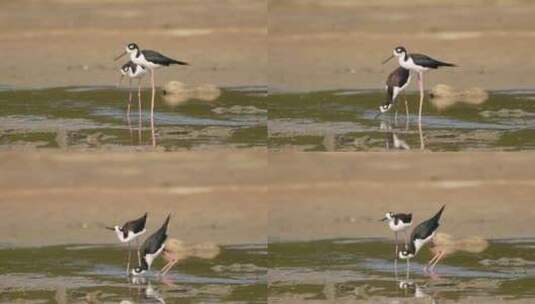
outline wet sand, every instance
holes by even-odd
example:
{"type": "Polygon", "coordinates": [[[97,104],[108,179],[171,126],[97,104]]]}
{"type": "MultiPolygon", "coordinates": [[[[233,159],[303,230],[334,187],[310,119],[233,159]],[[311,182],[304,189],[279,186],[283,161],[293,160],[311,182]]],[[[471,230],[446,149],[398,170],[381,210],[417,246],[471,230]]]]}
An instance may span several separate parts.
{"type": "Polygon", "coordinates": [[[531,165],[535,160],[535,154],[531,153],[379,153],[292,153],[270,154],[269,181],[271,205],[269,219],[269,241],[310,240],[350,237],[380,237],[393,238],[391,232],[378,221],[387,211],[402,212],[414,212],[415,222],[421,222],[434,214],[442,204],[446,204],[440,231],[456,236],[469,234],[491,239],[534,237],[532,219],[535,215],[533,200],[535,193],[535,174],[531,165]]]}

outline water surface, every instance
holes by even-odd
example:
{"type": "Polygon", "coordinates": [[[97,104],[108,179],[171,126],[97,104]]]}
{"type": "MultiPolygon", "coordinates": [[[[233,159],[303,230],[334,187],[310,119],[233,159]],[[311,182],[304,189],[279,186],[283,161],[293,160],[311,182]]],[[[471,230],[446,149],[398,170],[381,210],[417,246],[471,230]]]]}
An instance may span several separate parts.
{"type": "Polygon", "coordinates": [[[417,114],[419,98],[417,93],[409,93],[407,97],[410,114],[407,118],[404,98],[399,98],[397,104],[388,113],[378,116],[378,106],[384,101],[385,93],[381,91],[326,91],[307,93],[279,94],[270,95],[268,105],[269,148],[273,150],[292,149],[308,151],[373,151],[423,149],[434,151],[489,151],[504,150],[511,151],[535,149],[535,91],[500,91],[492,92],[486,101],[432,99],[426,96],[423,107],[422,124],[418,124],[417,114]]]}
{"type": "Polygon", "coordinates": [[[27,149],[54,148],[88,150],[139,150],[156,148],[168,151],[190,149],[226,148],[231,149],[265,147],[267,135],[267,110],[265,104],[265,87],[228,88],[221,91],[221,95],[214,100],[207,101],[195,96],[187,98],[182,95],[169,95],[157,94],[153,126],[150,119],[150,90],[142,90],[142,111],[138,110],[137,97],[134,96],[130,115],[127,116],[128,90],[109,87],[69,87],[65,88],[30,89],[26,90],[4,88],[0,90],[0,149],[22,148],[27,149]]]}
{"type": "MultiPolygon", "coordinates": [[[[19,301],[27,303],[129,303],[264,303],[267,296],[266,281],[267,254],[265,245],[252,245],[248,246],[223,247],[221,252],[216,258],[208,260],[197,258],[190,258],[180,262],[163,278],[159,278],[153,273],[145,277],[135,278],[127,278],[125,273],[126,259],[126,248],[95,246],[57,246],[37,248],[9,249],[0,249],[0,303],[15,303],[19,301]]],[[[160,258],[153,263],[153,270],[159,270],[164,264],[164,260],[160,258]]]]}
{"type": "Polygon", "coordinates": [[[423,265],[432,257],[428,249],[422,249],[417,258],[411,262],[409,274],[405,263],[399,262],[396,268],[393,261],[394,247],[391,241],[380,239],[340,239],[306,242],[269,243],[269,268],[268,277],[270,299],[274,302],[281,301],[292,303],[288,299],[310,300],[347,303],[359,300],[375,303],[395,303],[399,300],[415,298],[428,299],[428,303],[442,303],[442,299],[462,303],[492,303],[491,299],[513,300],[518,299],[530,299],[535,301],[535,240],[502,240],[492,241],[489,247],[481,253],[477,254],[459,252],[445,258],[437,267],[435,275],[423,273],[423,265]]]}

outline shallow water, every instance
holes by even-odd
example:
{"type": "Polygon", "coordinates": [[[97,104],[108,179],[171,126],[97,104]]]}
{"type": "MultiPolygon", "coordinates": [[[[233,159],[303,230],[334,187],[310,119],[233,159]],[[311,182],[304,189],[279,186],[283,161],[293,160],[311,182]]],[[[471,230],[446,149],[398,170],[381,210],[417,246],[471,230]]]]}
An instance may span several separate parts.
{"type": "Polygon", "coordinates": [[[500,150],[535,150],[535,91],[501,91],[491,92],[487,101],[465,99],[457,100],[430,98],[427,94],[424,102],[421,129],[418,123],[417,114],[419,98],[417,93],[408,93],[409,115],[407,119],[404,98],[399,98],[396,105],[388,113],[378,116],[378,106],[384,101],[385,93],[381,91],[328,91],[322,92],[269,95],[268,112],[269,145],[270,149],[277,150],[290,148],[307,151],[374,151],[420,149],[435,151],[500,150]]]}
{"type": "MultiPolygon", "coordinates": [[[[186,259],[180,262],[162,280],[153,274],[143,278],[129,279],[125,276],[126,248],[94,246],[58,246],[38,248],[14,249],[0,249],[0,303],[13,303],[18,301],[26,303],[149,303],[199,303],[203,302],[216,303],[264,303],[267,295],[266,280],[267,254],[265,245],[253,245],[249,246],[223,247],[221,252],[216,258],[209,260],[194,258],[186,259]]],[[[153,269],[160,269],[164,263],[160,257],[153,263],[153,269]]]]}
{"type": "MultiPolygon", "coordinates": [[[[417,258],[411,262],[411,269],[407,278],[406,264],[400,261],[394,269],[394,247],[392,242],[380,239],[343,239],[306,242],[269,243],[269,260],[270,268],[268,274],[270,300],[292,303],[288,299],[311,300],[348,303],[359,300],[371,303],[400,303],[396,300],[416,298],[434,300],[439,303],[445,300],[462,303],[493,303],[492,299],[514,300],[519,299],[535,299],[535,239],[525,240],[510,240],[492,241],[488,249],[478,254],[459,252],[447,257],[437,266],[436,274],[430,275],[423,272],[423,264],[432,257],[428,249],[422,249],[417,258]]],[[[422,303],[432,303],[430,300],[422,303]]]]}
{"type": "Polygon", "coordinates": [[[131,113],[127,116],[128,90],[108,87],[68,87],[63,88],[20,90],[4,88],[0,90],[0,149],[20,148],[25,149],[53,148],[89,150],[111,150],[152,149],[156,147],[162,150],[225,148],[238,148],[265,147],[267,138],[265,95],[266,90],[262,87],[247,87],[222,90],[221,94],[216,100],[208,101],[195,97],[176,105],[165,100],[171,95],[158,94],[156,100],[154,128],[150,120],[150,90],[143,90],[143,103],[141,112],[138,111],[137,99],[134,95],[131,113]]]}

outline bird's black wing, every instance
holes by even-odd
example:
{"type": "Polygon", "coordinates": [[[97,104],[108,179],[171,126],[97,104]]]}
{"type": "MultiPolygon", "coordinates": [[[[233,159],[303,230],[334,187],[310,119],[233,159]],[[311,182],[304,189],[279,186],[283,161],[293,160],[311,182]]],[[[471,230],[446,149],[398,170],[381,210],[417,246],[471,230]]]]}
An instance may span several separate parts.
{"type": "Polygon", "coordinates": [[[386,85],[390,88],[391,87],[401,87],[406,84],[408,80],[410,75],[410,71],[409,70],[402,67],[399,67],[391,73],[389,75],[387,79],[386,85]]]}
{"type": "Polygon", "coordinates": [[[395,214],[394,217],[395,219],[400,220],[404,223],[410,223],[412,220],[412,214],[398,213],[399,214],[395,214]]]}
{"type": "Polygon", "coordinates": [[[420,54],[410,54],[410,56],[413,60],[416,65],[423,66],[428,68],[437,69],[438,67],[447,66],[455,66],[454,64],[443,62],[432,58],[426,55],[420,54]]]}
{"type": "Polygon", "coordinates": [[[128,222],[123,226],[123,230],[128,231],[132,231],[135,233],[137,233],[143,230],[145,227],[147,217],[147,213],[146,213],[141,217],[139,218],[128,222]]]}
{"type": "Polygon", "coordinates": [[[411,240],[413,241],[416,239],[425,239],[429,237],[439,226],[439,221],[442,213],[445,207],[446,206],[442,206],[442,208],[431,218],[421,223],[415,228],[411,234],[411,240]]]}
{"type": "Polygon", "coordinates": [[[159,229],[148,238],[145,241],[141,247],[141,251],[142,255],[151,254],[153,254],[161,248],[162,244],[166,241],[167,237],[167,227],[169,222],[170,216],[168,216],[166,220],[160,229],[159,229]]]}
{"type": "Polygon", "coordinates": [[[170,58],[155,51],[151,50],[141,50],[142,54],[144,55],[145,59],[156,64],[167,66],[171,64],[188,65],[188,63],[182,61],[178,61],[174,59],[170,58]]]}

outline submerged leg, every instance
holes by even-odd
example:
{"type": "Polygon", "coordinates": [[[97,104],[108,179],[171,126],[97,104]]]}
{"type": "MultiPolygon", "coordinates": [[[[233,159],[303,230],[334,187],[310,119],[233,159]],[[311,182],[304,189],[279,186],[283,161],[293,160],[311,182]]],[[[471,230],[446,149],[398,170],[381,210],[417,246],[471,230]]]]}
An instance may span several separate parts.
{"type": "Polygon", "coordinates": [[[430,259],[426,265],[425,267],[424,265],[424,271],[426,272],[434,261],[437,259],[440,254],[440,252],[438,252],[431,258],[433,259],[430,259]]]}
{"type": "Polygon", "coordinates": [[[398,238],[398,232],[395,232],[395,258],[396,262],[398,258],[399,246],[398,248],[399,243],[398,238]]]}
{"type": "Polygon", "coordinates": [[[126,272],[127,276],[129,275],[130,271],[131,252],[131,245],[129,241],[128,244],[128,258],[126,272]]]}
{"type": "Polygon", "coordinates": [[[434,270],[439,261],[443,258],[445,254],[444,252],[440,252],[440,253],[433,264],[432,264],[430,269],[433,273],[434,271],[434,270]]]}
{"type": "Polygon", "coordinates": [[[406,263],[407,266],[406,271],[406,280],[409,280],[410,264],[410,259],[407,259],[406,261],[407,265],[406,263]]]}

